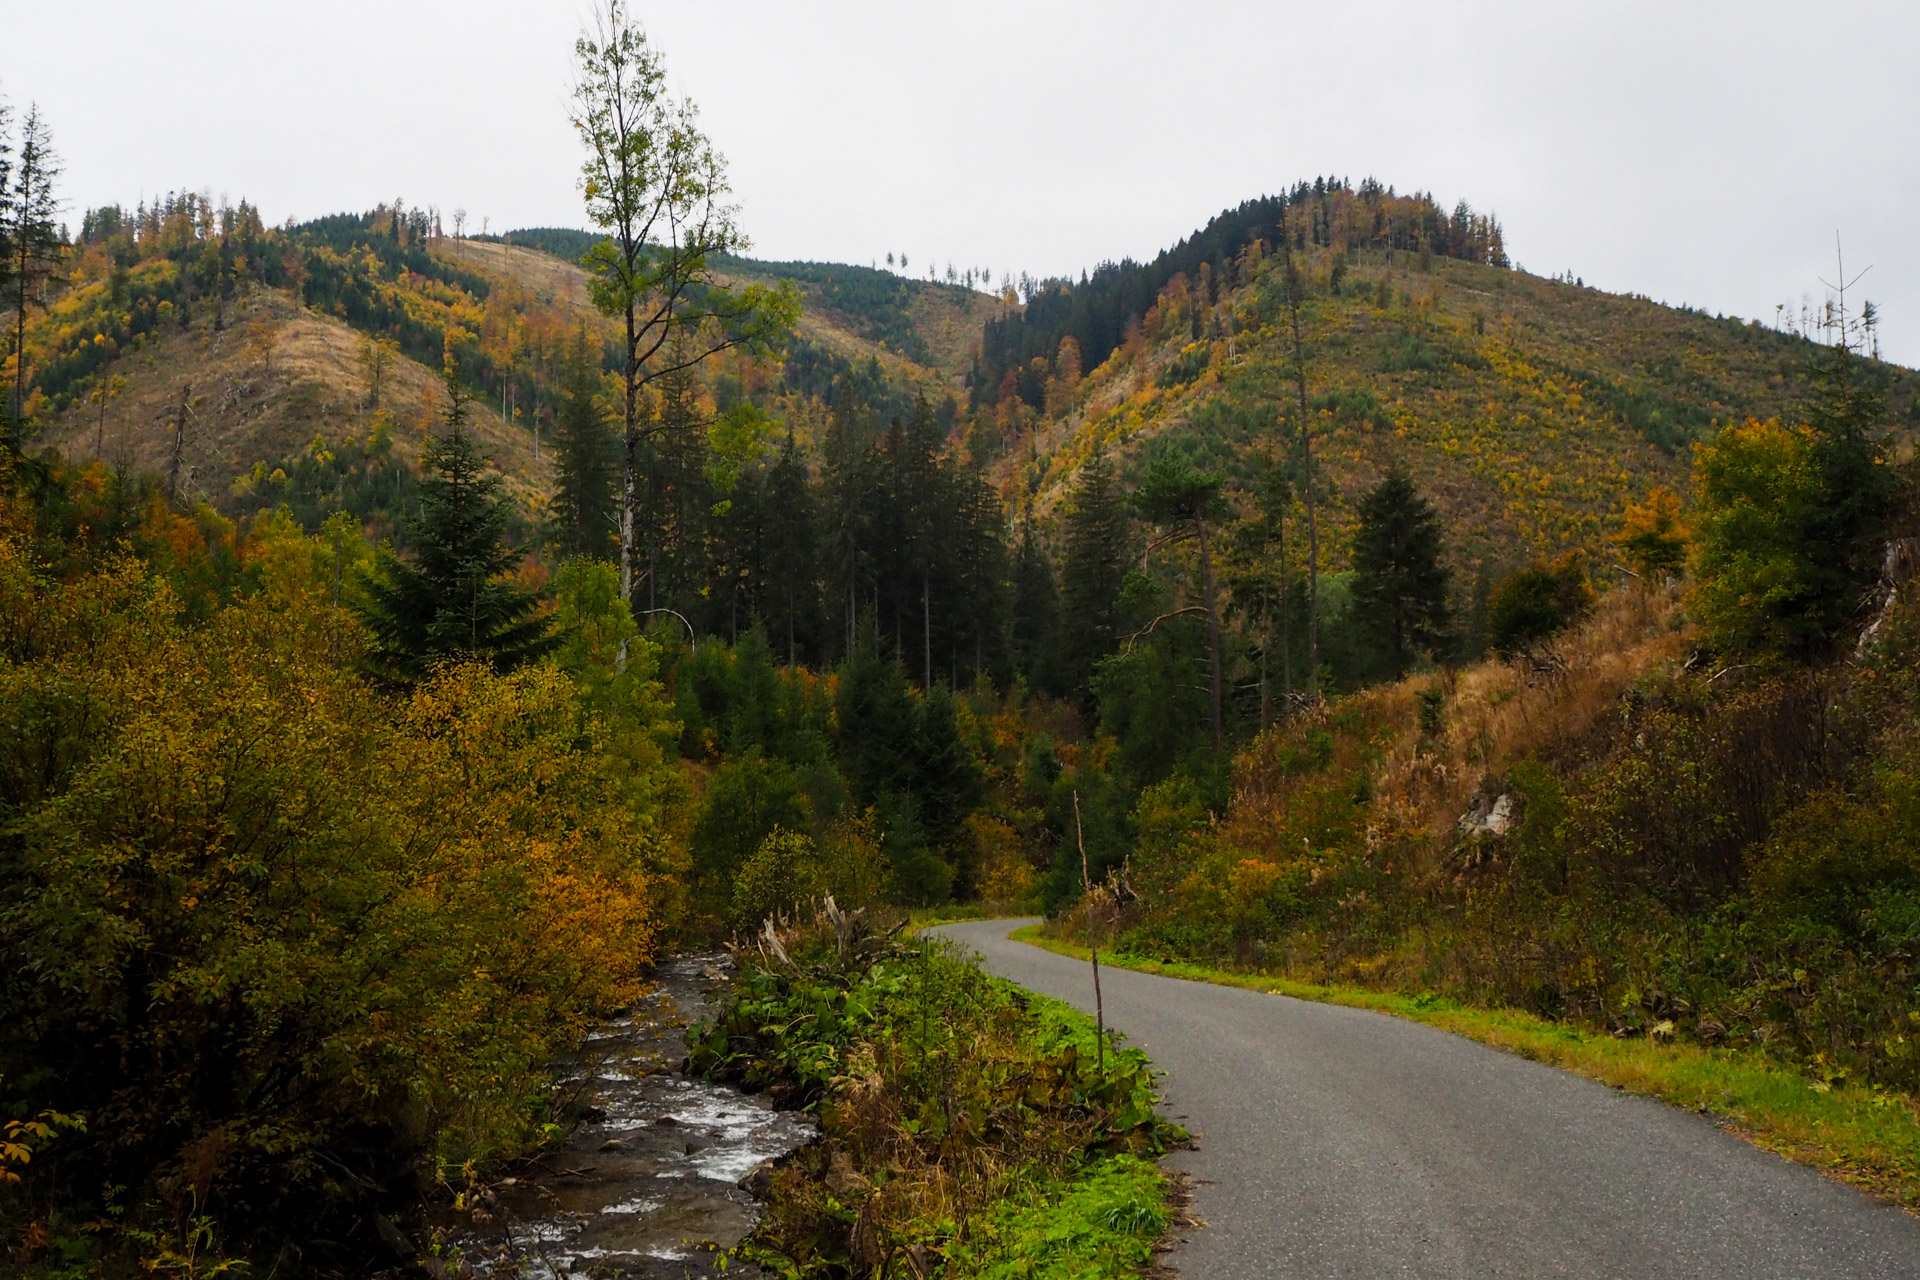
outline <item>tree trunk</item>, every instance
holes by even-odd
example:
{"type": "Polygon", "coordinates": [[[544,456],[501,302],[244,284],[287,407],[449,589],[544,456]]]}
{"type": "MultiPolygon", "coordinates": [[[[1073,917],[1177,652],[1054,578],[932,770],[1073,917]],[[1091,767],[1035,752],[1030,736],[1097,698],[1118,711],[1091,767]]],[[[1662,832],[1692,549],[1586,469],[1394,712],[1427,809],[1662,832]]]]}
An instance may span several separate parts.
{"type": "Polygon", "coordinates": [[[1279,542],[1280,627],[1282,668],[1283,713],[1291,707],[1291,693],[1290,608],[1286,543],[1285,514],[1283,509],[1279,529],[1279,542]]]}
{"type": "Polygon", "coordinates": [[[1296,297],[1292,309],[1292,326],[1300,443],[1303,461],[1302,483],[1307,522],[1308,548],[1308,679],[1310,686],[1317,691],[1318,667],[1318,595],[1317,502],[1314,477],[1305,365],[1296,297]]]}
{"type": "MultiPolygon", "coordinates": [[[[1303,462],[1302,480],[1307,518],[1308,546],[1308,682],[1316,697],[1318,674],[1318,596],[1317,501],[1314,483],[1304,347],[1300,323],[1300,304],[1305,282],[1293,264],[1290,238],[1285,234],[1288,229],[1283,219],[1282,230],[1299,423],[1299,431],[1303,462]]],[[[1318,243],[1317,225],[1314,240],[1318,243]]]]}
{"type": "Polygon", "coordinates": [[[1222,685],[1220,628],[1216,600],[1215,580],[1204,516],[1195,519],[1202,562],[1204,589],[1206,593],[1206,609],[1208,622],[1211,675],[1210,731],[1213,751],[1217,757],[1222,747],[1222,685]]]}
{"type": "MultiPolygon", "coordinates": [[[[622,502],[619,533],[621,593],[631,610],[633,602],[634,519],[637,484],[639,364],[638,355],[639,338],[635,303],[629,297],[624,309],[626,352],[624,371],[623,419],[624,433],[622,502]]],[[[627,667],[628,641],[622,638],[616,660],[616,671],[623,674],[627,667]]],[[[625,247],[630,272],[635,255],[629,242],[625,247]]]]}
{"type": "Polygon", "coordinates": [[[173,439],[170,446],[170,455],[167,482],[167,497],[169,505],[173,503],[177,495],[179,479],[183,463],[184,447],[184,436],[190,391],[190,384],[182,383],[179,405],[176,412],[173,439]]]}
{"type": "MultiPolygon", "coordinates": [[[[634,522],[636,495],[636,471],[635,460],[638,442],[637,434],[629,426],[625,439],[623,466],[623,487],[619,527],[621,596],[631,609],[633,600],[634,522]]],[[[616,671],[625,673],[628,655],[628,641],[622,638],[616,658],[616,671]]]]}

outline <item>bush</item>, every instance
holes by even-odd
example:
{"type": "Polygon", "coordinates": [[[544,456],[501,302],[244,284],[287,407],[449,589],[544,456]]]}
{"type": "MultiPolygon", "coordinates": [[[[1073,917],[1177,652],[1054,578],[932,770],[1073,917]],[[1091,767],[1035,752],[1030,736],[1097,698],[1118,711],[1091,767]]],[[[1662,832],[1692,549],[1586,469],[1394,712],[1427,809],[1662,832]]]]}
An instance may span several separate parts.
{"type": "Polygon", "coordinates": [[[1587,614],[1596,596],[1588,581],[1584,554],[1576,550],[1565,554],[1551,562],[1535,562],[1510,575],[1494,587],[1488,605],[1488,640],[1501,656],[1512,656],[1556,635],[1587,614]]]}
{"type": "Polygon", "coordinates": [[[986,975],[935,941],[897,942],[859,918],[830,910],[780,933],[777,945],[745,953],[736,992],[713,1020],[690,1035],[691,1070],[769,1091],[778,1105],[817,1108],[824,1136],[772,1176],[767,1216],[741,1253],[782,1276],[834,1277],[872,1274],[884,1260],[912,1254],[947,1274],[1086,1275],[1081,1262],[1140,1262],[1167,1220],[1157,1172],[1137,1157],[1157,1155],[1177,1132],[1155,1118],[1151,1071],[1139,1050],[1096,1047],[1094,1030],[1085,1016],[986,975]],[[1051,1238],[1048,1228],[1077,1225],[1071,1239],[1051,1238]]]}
{"type": "Polygon", "coordinates": [[[700,909],[716,917],[727,917],[732,907],[735,881],[744,865],[776,830],[811,833],[815,824],[811,808],[793,769],[783,761],[766,759],[757,749],[722,766],[714,777],[689,836],[695,902],[700,909]]]}
{"type": "Polygon", "coordinates": [[[130,1229],[207,1213],[225,1230],[219,1248],[301,1241],[287,1265],[328,1266],[375,1252],[369,1210],[405,1203],[442,1166],[514,1156],[541,1138],[548,1096],[544,1062],[632,989],[653,950],[650,815],[628,808],[565,675],[547,666],[499,677],[478,666],[446,667],[400,702],[387,699],[352,672],[358,651],[352,620],[279,581],[189,630],[169,589],[126,561],[60,584],[37,575],[13,544],[0,540],[0,876],[0,1068],[10,1089],[0,1114],[84,1113],[88,1135],[64,1139],[33,1175],[84,1196],[108,1185],[130,1229]]]}
{"type": "Polygon", "coordinates": [[[1805,659],[1822,655],[1856,617],[1878,572],[1878,536],[1887,519],[1893,482],[1877,448],[1851,431],[1751,421],[1728,426],[1695,451],[1695,492],[1698,511],[1694,604],[1715,645],[1727,653],[1754,660],[1805,659]]]}

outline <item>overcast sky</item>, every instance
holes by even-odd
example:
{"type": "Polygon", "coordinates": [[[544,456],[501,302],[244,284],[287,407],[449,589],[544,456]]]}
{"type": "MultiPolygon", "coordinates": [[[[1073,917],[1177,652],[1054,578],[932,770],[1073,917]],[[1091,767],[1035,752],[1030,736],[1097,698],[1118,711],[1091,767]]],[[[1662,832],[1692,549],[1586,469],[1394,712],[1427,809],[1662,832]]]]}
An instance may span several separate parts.
{"type": "MultiPolygon", "coordinates": [[[[1905,2],[1420,3],[856,2],[641,0],[633,6],[724,152],[757,256],[867,262],[904,249],[913,260],[1056,275],[1124,256],[1149,257],[1227,206],[1319,173],[1366,177],[1498,213],[1516,261],[1542,275],[1570,269],[1593,285],[1772,321],[1776,304],[1820,294],[1841,232],[1850,274],[1871,264],[1860,293],[1881,305],[1887,356],[1920,365],[1920,5],[1905,2]]],[[[168,0],[0,0],[0,90],[17,108],[38,101],[65,159],[68,210],[186,187],[256,202],[271,222],[369,206],[393,197],[470,211],[470,226],[580,225],[576,142],[566,122],[571,46],[585,12],[584,0],[168,0]]]]}

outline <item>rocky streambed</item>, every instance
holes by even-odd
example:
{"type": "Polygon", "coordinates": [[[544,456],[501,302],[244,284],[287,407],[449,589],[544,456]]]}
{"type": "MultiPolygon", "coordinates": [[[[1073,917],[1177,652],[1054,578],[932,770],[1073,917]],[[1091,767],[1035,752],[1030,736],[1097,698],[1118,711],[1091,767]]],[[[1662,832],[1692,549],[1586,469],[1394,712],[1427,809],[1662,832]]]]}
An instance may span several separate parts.
{"type": "MultiPolygon", "coordinates": [[[[515,1178],[493,1185],[471,1213],[448,1213],[440,1227],[468,1270],[500,1280],[515,1276],[552,1280],[571,1274],[664,1280],[717,1274],[716,1257],[748,1235],[759,1218],[759,1203],[740,1184],[761,1165],[811,1142],[818,1132],[810,1115],[774,1110],[769,1100],[681,1074],[686,1026],[727,983],[725,956],[680,956],[661,964],[654,993],[592,1036],[577,1054],[560,1065],[559,1079],[579,1091],[575,1110],[584,1117],[563,1145],[515,1178]]],[[[756,1269],[733,1265],[727,1276],[756,1275],[756,1269]]]]}

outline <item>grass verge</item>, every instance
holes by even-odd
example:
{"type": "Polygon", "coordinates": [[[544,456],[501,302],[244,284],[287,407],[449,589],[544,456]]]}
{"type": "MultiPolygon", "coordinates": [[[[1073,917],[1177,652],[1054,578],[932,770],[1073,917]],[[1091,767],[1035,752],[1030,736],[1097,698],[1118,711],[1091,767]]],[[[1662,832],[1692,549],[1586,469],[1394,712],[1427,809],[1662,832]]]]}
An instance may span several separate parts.
{"type": "MultiPolygon", "coordinates": [[[[1144,972],[1372,1010],[1416,1021],[1631,1092],[1710,1116],[1732,1134],[1915,1212],[1920,1212],[1920,1115],[1909,1097],[1848,1084],[1829,1085],[1749,1051],[1716,1049],[1647,1039],[1621,1039],[1514,1011],[1467,1006],[1429,993],[1409,994],[1305,983],[1271,975],[1238,973],[1102,950],[1101,963],[1144,972]]],[[[1043,926],[1031,925],[1014,931],[1011,937],[1060,954],[1087,959],[1086,947],[1042,934],[1043,926]]]]}
{"type": "Polygon", "coordinates": [[[690,1070],[768,1092],[777,1105],[813,1110],[821,1122],[821,1140],[755,1178],[768,1211],[734,1256],[790,1280],[847,1278],[1112,1280],[1139,1275],[1171,1220],[1170,1187],[1152,1159],[1186,1135],[1156,1115],[1150,1066],[1138,1049],[1099,1045],[1091,1020],[1076,1010],[991,977],[939,939],[902,939],[828,905],[813,920],[788,923],[754,950],[736,952],[740,970],[731,996],[689,1036],[690,1070]]]}

